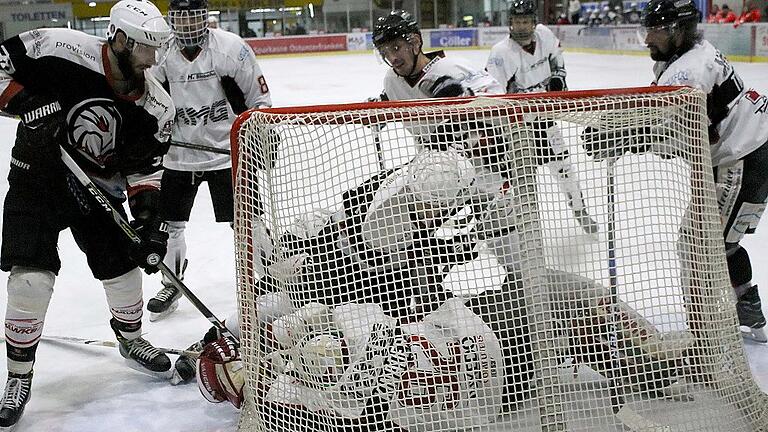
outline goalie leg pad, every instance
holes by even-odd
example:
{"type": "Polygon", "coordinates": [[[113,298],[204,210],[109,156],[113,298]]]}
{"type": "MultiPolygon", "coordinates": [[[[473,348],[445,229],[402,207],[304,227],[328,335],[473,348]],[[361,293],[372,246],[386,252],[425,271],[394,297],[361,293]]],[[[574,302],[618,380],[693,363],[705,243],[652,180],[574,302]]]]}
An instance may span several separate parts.
{"type": "Polygon", "coordinates": [[[239,410],[243,401],[243,389],[245,381],[243,365],[237,352],[232,345],[223,339],[207,344],[197,361],[197,376],[198,388],[205,399],[213,403],[228,401],[239,410]]]}
{"type": "Polygon", "coordinates": [[[53,291],[55,276],[52,272],[27,267],[13,266],[7,282],[8,298],[5,319],[6,346],[9,371],[17,373],[30,373],[34,361],[36,348],[42,333],[44,321],[53,291]]]}

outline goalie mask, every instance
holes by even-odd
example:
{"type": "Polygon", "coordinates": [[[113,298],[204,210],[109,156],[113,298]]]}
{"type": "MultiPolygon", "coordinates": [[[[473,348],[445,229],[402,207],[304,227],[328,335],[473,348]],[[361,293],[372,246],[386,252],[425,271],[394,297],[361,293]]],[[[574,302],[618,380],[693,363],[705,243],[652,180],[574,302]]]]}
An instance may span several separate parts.
{"type": "Polygon", "coordinates": [[[415,200],[432,208],[451,208],[462,203],[469,195],[469,188],[474,183],[475,171],[471,162],[456,150],[450,149],[445,151],[427,150],[417,155],[409,165],[409,188],[414,195],[415,200]]]}
{"type": "Polygon", "coordinates": [[[537,7],[534,0],[514,0],[511,5],[509,12],[509,24],[510,38],[521,46],[525,47],[531,44],[537,22],[537,7]]]}
{"type": "Polygon", "coordinates": [[[207,0],[170,0],[168,17],[176,39],[178,46],[183,49],[188,49],[201,48],[207,40],[208,32],[208,4],[207,0]]]}

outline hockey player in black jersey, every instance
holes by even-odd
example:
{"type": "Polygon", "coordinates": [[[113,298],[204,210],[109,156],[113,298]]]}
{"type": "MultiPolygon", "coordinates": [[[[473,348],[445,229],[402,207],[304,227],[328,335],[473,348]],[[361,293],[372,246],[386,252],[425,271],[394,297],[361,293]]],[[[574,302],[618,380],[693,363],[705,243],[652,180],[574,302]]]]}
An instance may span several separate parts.
{"type": "Polygon", "coordinates": [[[171,360],[142,337],[142,269],[149,274],[157,271],[157,258],[166,254],[167,224],[158,217],[160,171],[175,113],[173,103],[159,83],[144,72],[156,62],[157,49],[168,39],[171,31],[158,9],[146,0],[122,0],[112,7],[106,40],[68,29],[35,29],[0,43],[0,109],[21,118],[11,156],[9,188],[4,205],[0,267],[9,273],[5,326],[8,378],[0,409],[0,429],[9,430],[17,424],[30,397],[33,365],[55,279],[61,267],[57,246],[59,232],[68,228],[85,256],[94,277],[102,282],[111,315],[110,324],[119,342],[120,354],[136,369],[164,378],[171,374],[171,360]],[[116,207],[122,210],[126,189],[134,227],[143,240],[139,246],[130,241],[62,163],[62,148],[71,156],[116,207]]]}

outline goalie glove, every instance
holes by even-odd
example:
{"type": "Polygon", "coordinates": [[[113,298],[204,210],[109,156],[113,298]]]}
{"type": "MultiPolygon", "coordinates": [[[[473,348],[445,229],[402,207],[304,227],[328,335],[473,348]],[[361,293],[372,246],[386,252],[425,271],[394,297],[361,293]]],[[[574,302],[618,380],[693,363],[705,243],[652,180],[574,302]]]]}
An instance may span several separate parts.
{"type": "Polygon", "coordinates": [[[239,409],[243,402],[244,372],[239,353],[232,342],[224,337],[206,345],[197,361],[197,367],[198,387],[201,393],[209,402],[216,403],[228,401],[239,409]]]}

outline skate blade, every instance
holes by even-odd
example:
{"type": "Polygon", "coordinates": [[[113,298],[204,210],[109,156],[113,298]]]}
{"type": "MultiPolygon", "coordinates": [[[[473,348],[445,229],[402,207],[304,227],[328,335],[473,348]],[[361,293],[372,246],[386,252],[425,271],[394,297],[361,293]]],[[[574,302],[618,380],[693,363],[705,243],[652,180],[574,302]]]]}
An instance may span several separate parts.
{"type": "Polygon", "coordinates": [[[136,361],[129,359],[124,359],[124,361],[128,367],[134,370],[142,373],[146,375],[164,380],[169,380],[172,378],[174,370],[173,366],[167,371],[162,372],[158,372],[152,371],[144,367],[136,361]]]}
{"type": "Polygon", "coordinates": [[[741,333],[743,338],[749,341],[760,343],[764,343],[768,342],[768,336],[766,336],[764,327],[758,328],[752,328],[745,326],[740,326],[741,333]]]}
{"type": "Polygon", "coordinates": [[[166,318],[176,310],[178,309],[178,300],[170,305],[165,311],[161,312],[150,312],[150,316],[149,318],[150,322],[160,321],[166,318]]]}

